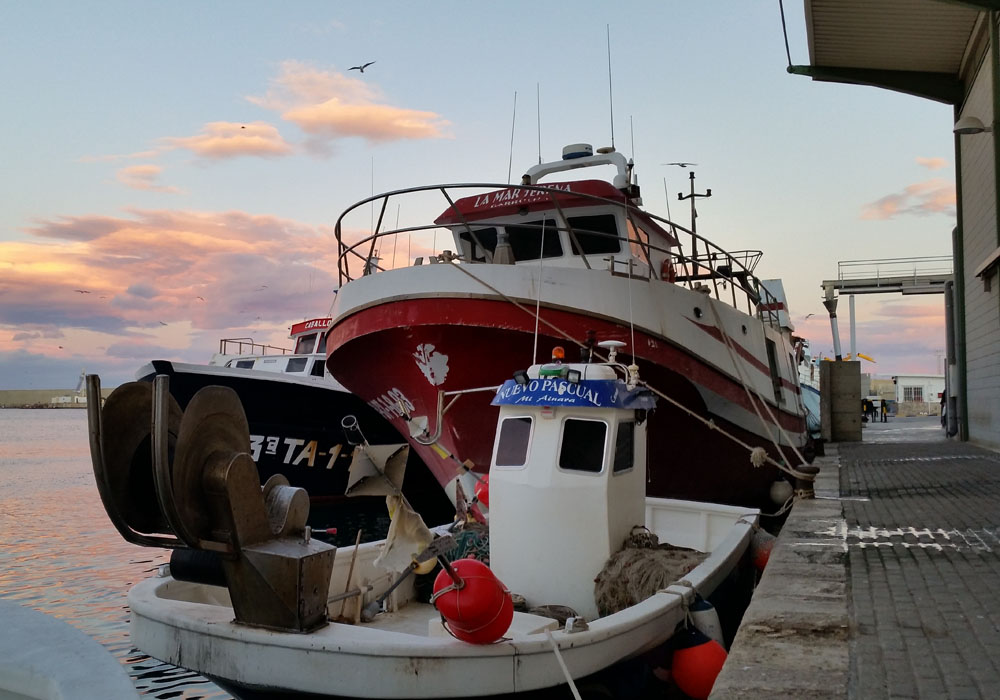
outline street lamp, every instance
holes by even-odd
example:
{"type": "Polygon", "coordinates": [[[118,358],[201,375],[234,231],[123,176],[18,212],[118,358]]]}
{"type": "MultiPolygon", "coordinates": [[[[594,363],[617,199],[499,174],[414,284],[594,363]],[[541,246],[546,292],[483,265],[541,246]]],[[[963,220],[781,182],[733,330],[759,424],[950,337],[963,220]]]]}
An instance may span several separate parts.
{"type": "Polygon", "coordinates": [[[953,132],[960,135],[968,135],[993,131],[991,127],[987,126],[977,117],[967,115],[960,118],[954,125],[953,132]]]}

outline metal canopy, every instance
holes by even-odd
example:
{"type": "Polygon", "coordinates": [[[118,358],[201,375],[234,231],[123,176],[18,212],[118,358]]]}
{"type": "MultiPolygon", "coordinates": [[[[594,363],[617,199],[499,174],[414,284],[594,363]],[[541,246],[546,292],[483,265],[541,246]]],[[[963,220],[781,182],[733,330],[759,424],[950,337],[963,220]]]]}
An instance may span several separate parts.
{"type": "Polygon", "coordinates": [[[964,95],[960,74],[966,50],[981,11],[1000,8],[1000,0],[961,1],[953,0],[804,0],[810,65],[788,67],[790,73],[811,76],[814,80],[875,86],[951,104],[959,104],[964,95]]]}

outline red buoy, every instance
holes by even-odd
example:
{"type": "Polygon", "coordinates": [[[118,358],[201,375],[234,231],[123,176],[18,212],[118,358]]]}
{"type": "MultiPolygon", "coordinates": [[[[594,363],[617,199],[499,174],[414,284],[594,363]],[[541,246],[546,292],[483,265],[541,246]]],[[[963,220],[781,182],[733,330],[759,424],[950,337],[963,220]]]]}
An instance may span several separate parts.
{"type": "Polygon", "coordinates": [[[761,528],[756,528],[753,533],[750,544],[751,560],[755,568],[762,572],[768,563],[770,555],[776,541],[776,537],[761,528]]]}
{"type": "Polygon", "coordinates": [[[487,508],[489,508],[489,475],[482,475],[477,483],[475,489],[475,495],[479,502],[483,504],[487,508]]]}
{"type": "Polygon", "coordinates": [[[508,630],[513,618],[513,606],[511,594],[486,565],[477,560],[467,558],[453,562],[451,567],[462,582],[461,587],[457,587],[448,572],[442,569],[434,581],[432,602],[445,619],[451,632],[459,639],[474,644],[488,644],[499,640],[508,630]]]}
{"type": "Polygon", "coordinates": [[[674,638],[675,648],[672,664],[671,675],[680,690],[691,697],[700,700],[708,697],[727,657],[727,653],[719,643],[709,638],[693,627],[677,632],[674,638]]]}

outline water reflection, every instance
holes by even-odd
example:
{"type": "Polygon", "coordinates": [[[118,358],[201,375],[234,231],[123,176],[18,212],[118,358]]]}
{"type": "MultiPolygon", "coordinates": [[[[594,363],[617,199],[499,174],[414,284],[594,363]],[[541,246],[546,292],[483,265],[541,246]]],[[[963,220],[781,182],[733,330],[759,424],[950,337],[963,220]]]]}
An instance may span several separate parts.
{"type": "Polygon", "coordinates": [[[0,408],[0,596],[70,623],[103,644],[125,667],[140,693],[164,700],[172,698],[230,698],[229,694],[197,674],[152,659],[130,646],[128,631],[127,591],[168,559],[168,552],[137,547],[123,541],[109,521],[100,500],[90,466],[86,411],[79,409],[26,410],[0,408]]]}

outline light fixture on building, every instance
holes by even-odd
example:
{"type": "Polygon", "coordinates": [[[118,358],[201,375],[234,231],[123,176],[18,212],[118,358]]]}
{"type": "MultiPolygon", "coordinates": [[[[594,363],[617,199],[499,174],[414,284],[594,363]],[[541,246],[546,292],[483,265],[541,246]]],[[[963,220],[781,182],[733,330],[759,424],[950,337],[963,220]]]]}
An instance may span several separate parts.
{"type": "Polygon", "coordinates": [[[979,118],[972,116],[963,116],[954,124],[953,133],[962,135],[977,134],[985,132],[991,132],[992,128],[985,125],[979,118]]]}

